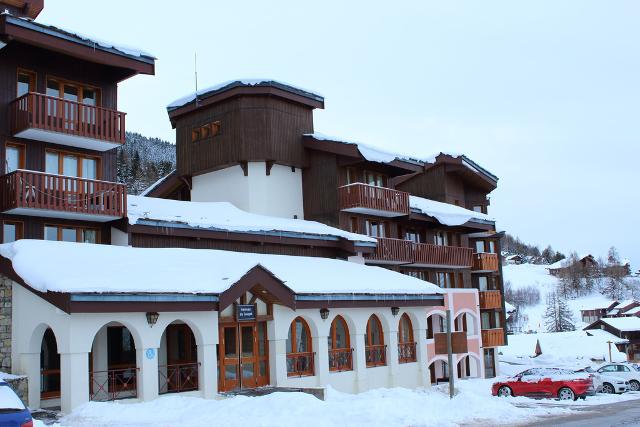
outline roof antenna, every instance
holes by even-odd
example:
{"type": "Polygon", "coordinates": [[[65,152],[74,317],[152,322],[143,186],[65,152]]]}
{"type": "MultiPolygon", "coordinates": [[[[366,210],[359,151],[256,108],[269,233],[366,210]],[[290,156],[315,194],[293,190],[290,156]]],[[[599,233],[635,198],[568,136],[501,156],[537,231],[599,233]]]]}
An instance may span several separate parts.
{"type": "Polygon", "coordinates": [[[198,98],[198,85],[197,66],[197,52],[194,52],[194,61],[195,81],[195,104],[197,108],[198,106],[199,101],[198,98]]]}

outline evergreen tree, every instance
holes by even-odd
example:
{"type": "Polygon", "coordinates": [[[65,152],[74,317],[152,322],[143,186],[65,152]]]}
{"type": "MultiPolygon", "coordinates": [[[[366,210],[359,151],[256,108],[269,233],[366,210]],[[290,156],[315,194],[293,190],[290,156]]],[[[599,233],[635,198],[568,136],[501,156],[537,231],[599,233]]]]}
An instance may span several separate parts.
{"type": "Polygon", "coordinates": [[[547,295],[547,302],[544,317],[546,330],[549,332],[563,332],[576,330],[573,321],[573,316],[565,300],[555,292],[553,292],[547,295]]]}

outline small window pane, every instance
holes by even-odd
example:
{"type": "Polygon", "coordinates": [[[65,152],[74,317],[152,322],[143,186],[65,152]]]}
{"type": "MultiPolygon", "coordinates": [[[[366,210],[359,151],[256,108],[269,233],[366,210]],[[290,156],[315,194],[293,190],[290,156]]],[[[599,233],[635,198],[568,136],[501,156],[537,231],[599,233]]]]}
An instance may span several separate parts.
{"type": "Polygon", "coordinates": [[[57,81],[53,80],[48,80],[47,83],[46,95],[54,97],[60,97],[59,84],[57,81]]]}
{"type": "Polygon", "coordinates": [[[53,226],[45,226],[44,240],[58,241],[58,228],[53,226]]]}
{"type": "Polygon", "coordinates": [[[34,91],[34,88],[31,87],[32,81],[32,75],[25,73],[18,73],[17,98],[24,95],[31,91],[34,91]]]}
{"type": "Polygon", "coordinates": [[[92,159],[82,158],[82,177],[89,179],[97,179],[97,159],[92,159]]]}
{"type": "Polygon", "coordinates": [[[46,155],[46,161],[45,170],[47,173],[54,174],[59,174],[58,154],[54,152],[47,152],[46,155]]]}
{"type": "Polygon", "coordinates": [[[97,104],[97,100],[96,91],[92,89],[84,88],[83,91],[83,96],[82,103],[88,105],[96,106],[97,104]]]}
{"type": "Polygon", "coordinates": [[[76,230],[77,229],[71,228],[63,228],[62,231],[62,241],[69,242],[76,242],[77,237],[76,230]]]}
{"type": "Polygon", "coordinates": [[[7,223],[3,223],[3,243],[8,243],[13,242],[18,239],[17,238],[17,229],[16,224],[7,223]]]}
{"type": "Polygon", "coordinates": [[[9,173],[18,169],[21,167],[20,162],[20,148],[12,146],[6,146],[6,173],[9,173]]]}
{"type": "Polygon", "coordinates": [[[78,157],[71,155],[65,155],[63,159],[63,175],[75,177],[79,176],[78,175],[78,157]]]}
{"type": "Polygon", "coordinates": [[[74,86],[66,85],[64,87],[64,99],[72,101],[78,101],[78,88],[74,86]]]}
{"type": "Polygon", "coordinates": [[[483,253],[485,252],[485,248],[484,241],[476,241],[476,252],[479,253],[483,253]]]}
{"type": "Polygon", "coordinates": [[[493,241],[489,241],[489,252],[491,253],[495,253],[495,242],[493,241]]]}
{"type": "Polygon", "coordinates": [[[92,229],[85,229],[83,230],[82,231],[82,238],[84,243],[97,243],[97,231],[92,229]]]}

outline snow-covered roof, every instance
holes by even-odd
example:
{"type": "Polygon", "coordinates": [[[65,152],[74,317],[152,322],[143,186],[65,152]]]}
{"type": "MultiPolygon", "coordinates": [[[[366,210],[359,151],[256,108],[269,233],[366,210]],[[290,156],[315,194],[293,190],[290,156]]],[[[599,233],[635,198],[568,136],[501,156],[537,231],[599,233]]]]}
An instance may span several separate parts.
{"type": "Polygon", "coordinates": [[[640,313],[640,306],[633,308],[628,310],[623,313],[626,315],[634,315],[640,313]]]}
{"type": "Polygon", "coordinates": [[[515,255],[510,255],[506,257],[507,260],[520,259],[524,258],[522,256],[518,254],[513,254],[515,255]]]}
{"type": "Polygon", "coordinates": [[[640,331],[640,318],[636,317],[617,317],[615,318],[602,318],[601,321],[620,331],[626,332],[633,331],[640,331]]]}
{"type": "Polygon", "coordinates": [[[153,62],[156,58],[151,54],[137,48],[125,46],[108,42],[92,36],[87,36],[74,31],[43,23],[34,21],[30,19],[21,17],[16,17],[5,11],[1,15],[7,15],[7,20],[16,25],[60,38],[87,45],[95,49],[99,49],[131,57],[134,59],[143,60],[146,62],[153,62]]]}
{"type": "Polygon", "coordinates": [[[585,331],[588,335],[600,338],[604,341],[610,341],[616,344],[624,344],[630,342],[626,339],[622,339],[607,331],[600,329],[590,329],[585,331]]]}
{"type": "Polygon", "coordinates": [[[255,214],[244,211],[227,202],[198,202],[182,201],[130,195],[127,198],[127,214],[130,224],[140,224],[155,225],[154,222],[167,226],[173,225],[215,230],[251,233],[277,233],[281,235],[292,234],[312,236],[323,236],[337,238],[342,238],[352,241],[371,243],[377,243],[376,239],[363,235],[352,233],[317,222],[298,219],[291,219],[255,214]]]}
{"type": "Polygon", "coordinates": [[[328,135],[318,132],[306,134],[303,135],[319,141],[328,141],[351,145],[356,145],[358,150],[363,157],[368,161],[380,163],[389,163],[395,160],[399,160],[408,161],[421,164],[423,162],[415,157],[413,157],[403,154],[395,153],[386,151],[361,142],[328,135]]]}
{"type": "Polygon", "coordinates": [[[515,311],[517,311],[516,310],[515,306],[514,306],[508,302],[505,301],[505,309],[507,313],[511,313],[515,311]]]}
{"type": "Polygon", "coordinates": [[[415,196],[410,196],[410,207],[418,211],[423,214],[436,218],[442,225],[455,226],[461,225],[471,220],[494,222],[493,218],[485,214],[477,212],[454,205],[415,196]]]}
{"type": "Polygon", "coordinates": [[[434,284],[386,269],[335,259],[235,252],[203,249],[165,248],[137,248],[120,246],[36,240],[20,240],[15,242],[0,245],[0,255],[10,260],[15,271],[28,285],[39,291],[78,293],[147,293],[218,294],[228,289],[255,266],[262,266],[297,294],[317,294],[428,295],[443,294],[442,290],[434,284]]]}
{"type": "MultiPolygon", "coordinates": [[[[309,98],[319,102],[324,102],[324,97],[317,92],[299,87],[291,84],[268,78],[252,78],[248,79],[237,79],[228,81],[213,85],[197,91],[197,97],[208,97],[220,92],[237,87],[271,86],[309,98]]],[[[196,92],[190,94],[175,100],[166,107],[170,111],[181,107],[196,100],[196,92]]]]}
{"type": "Polygon", "coordinates": [[[633,304],[636,303],[637,303],[637,301],[633,299],[622,300],[618,305],[617,308],[622,310],[623,308],[633,304]]]}

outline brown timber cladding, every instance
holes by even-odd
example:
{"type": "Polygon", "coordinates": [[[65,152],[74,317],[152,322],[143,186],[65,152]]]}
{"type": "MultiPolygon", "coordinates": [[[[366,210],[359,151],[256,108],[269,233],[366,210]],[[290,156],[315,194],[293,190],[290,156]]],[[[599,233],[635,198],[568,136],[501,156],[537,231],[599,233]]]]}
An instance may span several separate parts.
{"type": "Polygon", "coordinates": [[[493,290],[489,291],[480,291],[479,293],[480,309],[498,309],[502,308],[502,301],[501,292],[498,290],[493,290]]]}
{"type": "Polygon", "coordinates": [[[357,208],[363,208],[381,211],[393,212],[408,215],[409,213],[409,193],[404,192],[382,187],[378,187],[360,183],[343,186],[338,189],[339,193],[339,208],[343,210],[357,208]]]}
{"type": "Polygon", "coordinates": [[[176,131],[177,171],[178,175],[195,175],[247,161],[261,161],[274,160],[281,164],[298,167],[305,167],[305,152],[302,142],[302,134],[313,132],[312,109],[274,97],[266,96],[250,96],[246,95],[229,99],[190,114],[180,117],[176,121],[176,131]],[[220,130],[216,136],[193,142],[191,138],[192,129],[216,121],[220,121],[220,130]]]}
{"type": "Polygon", "coordinates": [[[389,238],[378,238],[378,244],[374,253],[366,256],[368,260],[395,262],[402,263],[414,263],[418,265],[433,266],[448,266],[466,268],[472,267],[472,249],[470,248],[417,243],[408,240],[389,238]]]}
{"type": "Polygon", "coordinates": [[[505,345],[504,332],[503,328],[492,328],[494,329],[481,330],[482,342],[483,347],[493,347],[505,345]]]}
{"type": "Polygon", "coordinates": [[[304,215],[306,220],[312,220],[321,222],[331,226],[338,227],[349,231],[348,220],[344,218],[344,224],[341,224],[338,208],[338,173],[337,156],[334,154],[310,150],[307,154],[308,163],[309,167],[302,170],[304,215]]]}
{"type": "MultiPolygon", "coordinates": [[[[451,332],[452,348],[452,353],[458,354],[459,353],[465,353],[468,351],[467,340],[467,332],[451,332]]],[[[434,333],[435,354],[437,355],[448,354],[447,347],[447,333],[434,333]]]]}
{"type": "Polygon", "coordinates": [[[499,264],[498,259],[498,255],[494,253],[474,253],[473,256],[473,270],[482,271],[498,271],[499,264]]]}

